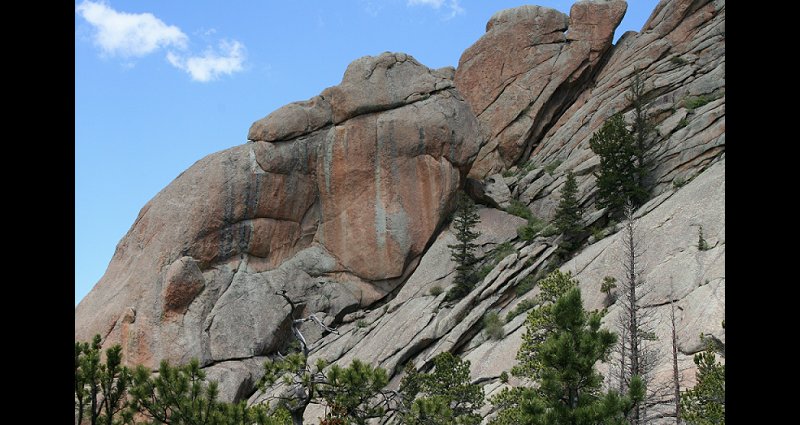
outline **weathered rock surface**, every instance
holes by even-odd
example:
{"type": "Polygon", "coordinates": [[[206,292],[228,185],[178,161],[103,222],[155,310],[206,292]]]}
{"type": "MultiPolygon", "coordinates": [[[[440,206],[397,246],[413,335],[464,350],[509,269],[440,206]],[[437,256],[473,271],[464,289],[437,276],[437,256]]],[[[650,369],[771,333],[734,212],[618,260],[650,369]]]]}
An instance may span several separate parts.
{"type": "Polygon", "coordinates": [[[534,214],[545,219],[552,218],[557,201],[551,195],[563,182],[563,174],[568,170],[574,170],[586,205],[593,203],[594,179],[592,173],[600,162],[589,147],[589,139],[611,115],[620,111],[629,121],[632,116],[632,107],[628,97],[635,70],[639,70],[644,83],[644,99],[650,116],[658,129],[652,136],[652,196],[672,190],[673,182],[688,181],[701,170],[724,156],[725,134],[725,1],[672,0],[659,3],[640,33],[629,32],[622,36],[591,84],[587,85],[575,101],[560,115],[540,141],[533,143],[529,163],[532,168],[561,164],[554,169],[553,180],[512,185],[512,194],[528,205],[534,214]]]}
{"type": "Polygon", "coordinates": [[[623,0],[582,0],[572,6],[569,17],[554,9],[537,6],[524,6],[498,12],[487,22],[486,33],[461,55],[454,82],[472,108],[488,137],[488,142],[481,150],[470,174],[478,179],[508,168],[520,158],[532,142],[540,139],[553,117],[571,103],[588,80],[605,52],[610,48],[615,28],[622,20],[628,4],[623,0]]]}
{"type": "MultiPolygon", "coordinates": [[[[304,324],[303,331],[312,345],[311,361],[322,358],[345,367],[356,357],[389,370],[392,389],[398,387],[405,362],[429,370],[433,356],[449,350],[471,361],[471,378],[481,380],[488,397],[507,386],[498,377],[513,366],[524,329],[524,312],[503,325],[504,338],[492,341],[482,330],[481,317],[493,310],[503,317],[539,291],[519,288],[543,276],[554,263],[558,235],[520,242],[516,229],[526,221],[492,208],[480,208],[478,258],[491,270],[466,297],[456,302],[444,301],[455,268],[447,245],[455,241],[450,229],[439,231],[454,191],[470,171],[474,196],[497,208],[519,199],[541,219],[552,219],[567,170],[576,173],[586,226],[597,226],[590,242],[559,268],[576,273],[587,309],[602,308],[605,298],[598,288],[603,277],[619,275],[620,227],[607,224],[595,206],[595,171],[599,161],[589,148],[589,138],[613,112],[631,116],[627,91],[635,69],[640,69],[645,83],[645,104],[659,130],[653,136],[652,199],[635,213],[645,249],[642,261],[650,291],[645,307],[657,317],[656,346],[667,353],[670,300],[678,307],[679,366],[683,385],[694,385],[692,354],[701,349],[700,332],[726,340],[720,325],[725,309],[725,78],[725,2],[721,0],[663,0],[639,33],[627,33],[611,48],[611,37],[625,10],[625,1],[578,1],[568,16],[551,9],[529,6],[497,12],[487,25],[487,33],[463,54],[458,69],[429,70],[402,53],[359,59],[349,66],[341,84],[307,101],[286,105],[251,126],[248,143],[202,159],[151,200],[120,244],[105,276],[76,309],[76,338],[87,339],[96,332],[106,336],[106,343],[122,342],[130,361],[154,365],[161,357],[183,362],[194,356],[208,366],[209,376],[225,380],[224,399],[264,399],[251,385],[262,373],[256,363],[288,342],[288,308],[273,292],[284,288],[324,322],[338,328],[340,336],[304,324]],[[697,250],[699,226],[712,249],[697,250]],[[502,259],[494,249],[503,244],[502,259]]],[[[656,368],[656,381],[672,379],[667,359],[656,368]]],[[[620,308],[612,303],[605,323],[610,324],[620,308]]],[[[308,421],[321,413],[308,409],[308,421]]],[[[489,404],[481,413],[491,415],[489,404]]]]}
{"type": "Polygon", "coordinates": [[[406,54],[386,54],[358,59],[348,67],[341,84],[309,100],[287,105],[252,125],[248,137],[251,142],[202,158],[146,204],[126,236],[122,239],[105,275],[76,308],[76,339],[87,340],[96,332],[104,336],[104,344],[122,343],[127,362],[156,366],[162,358],[180,362],[198,356],[203,364],[270,353],[285,343],[289,308],[273,292],[284,289],[304,298],[310,312],[325,312],[332,320],[357,306],[367,306],[386,295],[411,272],[435,230],[449,213],[455,191],[465,177],[480,145],[477,121],[452,84],[452,69],[430,70],[406,54]]]}
{"type": "MultiPolygon", "coordinates": [[[[586,209],[585,225],[601,225],[602,212],[594,209],[594,172],[599,162],[588,146],[588,139],[612,113],[622,111],[630,119],[630,104],[625,94],[635,65],[642,67],[648,109],[660,132],[654,135],[653,199],[637,212],[639,230],[646,240],[645,280],[651,284],[648,307],[658,319],[656,348],[669,355],[668,321],[669,301],[674,298],[678,311],[679,366],[683,386],[694,385],[692,354],[701,349],[699,333],[712,334],[725,341],[720,324],[724,314],[724,166],[724,53],[724,2],[693,2],[676,0],[661,2],[641,34],[630,33],[598,64],[590,81],[576,88],[579,97],[552,117],[551,127],[532,144],[530,162],[501,183],[511,190],[511,198],[525,202],[536,215],[549,220],[555,210],[566,171],[571,170],[578,176],[579,198],[586,209]],[[697,230],[701,224],[712,250],[697,250],[697,230]],[[703,95],[711,100],[690,110],[685,104],[703,95]],[[661,45],[661,53],[654,53],[651,44],[661,45]],[[677,56],[687,61],[670,59],[677,56]]],[[[532,276],[541,276],[552,258],[557,239],[539,237],[529,244],[517,242],[513,233],[504,240],[512,242],[516,251],[503,259],[469,295],[454,305],[430,294],[430,286],[439,285],[446,290],[454,265],[445,258],[439,240],[427,250],[416,271],[386,308],[366,313],[367,327],[344,325],[345,335],[323,337],[313,355],[345,366],[355,357],[368,359],[395,374],[390,386],[398,385],[401,374],[399,366],[408,361],[425,370],[436,353],[452,351],[471,361],[471,379],[483,381],[488,396],[508,385],[499,382],[499,374],[514,366],[523,331],[524,313],[504,325],[504,339],[491,341],[481,330],[480,320],[487,311],[498,311],[502,318],[525,299],[536,295],[538,287],[520,296],[516,294],[519,283],[532,276]]],[[[598,289],[603,276],[617,274],[620,268],[617,257],[621,237],[618,226],[596,232],[603,237],[588,246],[560,268],[575,272],[581,284],[587,309],[602,307],[604,296],[598,289]]],[[[498,176],[475,181],[474,194],[489,204],[498,203],[487,194],[502,190],[487,189],[499,182],[498,176]]],[[[667,382],[672,376],[667,356],[655,369],[655,382],[667,382]]],[[[619,307],[612,305],[606,323],[610,324],[619,307]]],[[[479,253],[487,261],[487,251],[479,253]]],[[[491,414],[490,406],[482,413],[491,414]]]]}

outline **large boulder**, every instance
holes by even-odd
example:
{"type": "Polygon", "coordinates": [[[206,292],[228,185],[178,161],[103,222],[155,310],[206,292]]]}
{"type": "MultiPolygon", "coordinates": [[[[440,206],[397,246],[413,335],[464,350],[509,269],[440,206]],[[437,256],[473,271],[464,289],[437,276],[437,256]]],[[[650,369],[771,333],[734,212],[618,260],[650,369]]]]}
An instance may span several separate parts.
{"type": "Polygon", "coordinates": [[[650,172],[651,194],[655,196],[673,190],[673,186],[689,180],[725,154],[725,2],[720,0],[672,0],[660,2],[639,33],[629,32],[623,34],[600,69],[574,102],[566,108],[532,149],[528,158],[532,168],[553,166],[552,177],[547,174],[512,188],[512,195],[526,203],[534,214],[545,219],[552,218],[558,201],[557,197],[566,171],[571,170],[575,173],[587,207],[593,200],[595,181],[594,175],[600,159],[590,149],[589,140],[610,116],[620,112],[629,124],[633,114],[630,96],[630,86],[637,72],[643,84],[643,98],[646,110],[656,128],[650,136],[653,147],[649,153],[653,167],[650,172]]]}
{"type": "Polygon", "coordinates": [[[603,55],[611,46],[614,31],[624,15],[628,5],[624,0],[581,0],[572,5],[570,17],[552,8],[528,5],[496,12],[486,25],[486,33],[461,55],[455,78],[455,84],[473,109],[488,139],[487,144],[482,148],[470,174],[472,177],[481,178],[511,167],[543,134],[557,115],[573,101],[600,62],[603,55]]]}
{"type": "Polygon", "coordinates": [[[345,73],[342,83],[307,101],[290,104],[255,122],[248,133],[249,143],[212,154],[194,164],[148,202],[120,243],[104,276],[76,308],[76,339],[87,340],[100,333],[106,346],[120,342],[126,362],[155,367],[162,358],[182,363],[195,356],[204,364],[269,354],[286,342],[290,310],[275,292],[284,289],[306,305],[305,313],[320,312],[332,322],[355,308],[369,305],[388,294],[413,271],[423,251],[453,206],[453,194],[463,183],[481,143],[477,121],[453,85],[453,69],[431,70],[404,53],[387,53],[354,61],[345,73]]]}

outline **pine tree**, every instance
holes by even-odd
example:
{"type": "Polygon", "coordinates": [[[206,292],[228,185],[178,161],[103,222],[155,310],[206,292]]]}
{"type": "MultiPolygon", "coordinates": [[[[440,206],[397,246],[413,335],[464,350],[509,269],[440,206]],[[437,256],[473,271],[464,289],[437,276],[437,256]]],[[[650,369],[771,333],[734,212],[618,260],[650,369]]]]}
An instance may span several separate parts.
{"type": "Polygon", "coordinates": [[[162,423],[176,425],[204,424],[212,423],[212,419],[220,405],[217,401],[218,389],[217,383],[213,381],[209,383],[205,382],[205,373],[200,367],[197,358],[191,360],[189,364],[182,366],[173,366],[165,359],[160,364],[157,377],[152,376],[149,369],[141,365],[137,366],[133,374],[133,384],[130,390],[132,398],[128,413],[129,417],[138,412],[156,423],[162,423]]]}
{"type": "MultiPolygon", "coordinates": [[[[695,354],[693,361],[697,366],[696,378],[697,382],[694,388],[687,390],[680,394],[680,404],[681,418],[689,425],[725,425],[725,365],[717,362],[715,353],[725,357],[725,343],[712,336],[705,336],[701,334],[701,339],[706,345],[705,351],[695,354]]],[[[725,326],[724,319],[722,325],[723,330],[725,326]]]]}
{"type": "Polygon", "coordinates": [[[127,405],[127,392],[130,381],[130,371],[122,365],[121,345],[115,345],[106,350],[106,363],[101,363],[101,335],[95,335],[91,343],[85,342],[75,342],[75,397],[76,423],[81,424],[86,415],[91,425],[103,424],[112,425],[115,419],[127,405]]]}
{"type": "Polygon", "coordinates": [[[106,350],[106,363],[101,365],[100,382],[100,386],[102,397],[102,404],[105,414],[98,419],[106,425],[113,425],[115,417],[127,406],[127,392],[132,379],[128,368],[122,365],[122,347],[117,344],[106,350]]]}
{"type": "Polygon", "coordinates": [[[475,283],[474,266],[477,260],[474,254],[477,245],[473,241],[481,234],[473,229],[480,219],[475,204],[465,193],[459,192],[457,200],[457,206],[453,220],[454,233],[458,243],[447,246],[452,250],[451,258],[457,265],[454,281],[455,285],[447,294],[447,300],[460,299],[470,291],[475,283]]]}
{"type": "Polygon", "coordinates": [[[587,313],[583,308],[579,288],[572,288],[553,305],[551,311],[552,327],[547,333],[547,338],[537,347],[539,387],[503,391],[493,402],[501,404],[501,411],[492,424],[535,424],[539,425],[574,424],[627,424],[625,417],[628,412],[643,397],[644,391],[641,381],[635,376],[627,394],[622,396],[614,390],[604,393],[600,390],[603,378],[594,368],[595,363],[606,360],[617,337],[613,333],[600,329],[601,314],[597,312],[587,313]]]}
{"type": "Polygon", "coordinates": [[[594,153],[600,156],[600,166],[596,173],[598,192],[598,206],[602,208],[607,207],[612,215],[620,213],[627,201],[636,207],[641,206],[648,198],[649,177],[653,159],[647,155],[653,145],[652,135],[655,129],[652,121],[645,107],[645,87],[641,71],[637,69],[634,73],[627,98],[633,108],[633,119],[631,130],[627,129],[624,119],[620,113],[615,114],[605,122],[599,131],[594,134],[590,140],[590,146],[594,153]]]}
{"type": "Polygon", "coordinates": [[[534,299],[534,303],[537,307],[529,311],[525,321],[526,331],[523,337],[523,342],[516,356],[519,363],[512,369],[512,375],[537,380],[541,377],[542,362],[540,348],[548,336],[552,333],[555,326],[555,319],[553,313],[553,308],[556,301],[570,290],[578,285],[578,281],[572,277],[571,272],[563,272],[557,269],[536,283],[540,291],[534,299]]]}
{"type": "Polygon", "coordinates": [[[601,157],[598,171],[594,174],[597,180],[598,207],[603,208],[607,207],[612,215],[619,213],[629,199],[641,199],[638,183],[637,161],[635,140],[632,135],[627,129],[621,114],[615,114],[605,122],[601,128],[590,138],[590,146],[593,152],[601,157]]]}
{"type": "Polygon", "coordinates": [[[366,424],[368,419],[382,417],[386,410],[382,404],[373,402],[372,398],[382,390],[388,383],[388,375],[385,369],[367,364],[356,358],[346,369],[336,365],[332,365],[329,370],[321,375],[327,379],[321,381],[317,391],[330,410],[325,418],[332,422],[336,421],[343,424],[351,424],[362,425],[366,424]]]}
{"type": "Polygon", "coordinates": [[[648,152],[652,146],[653,141],[651,135],[655,132],[655,127],[645,107],[644,97],[645,93],[644,79],[641,70],[636,68],[629,88],[629,92],[627,97],[633,107],[633,116],[632,131],[635,141],[636,171],[635,176],[637,183],[637,187],[642,190],[636,196],[642,196],[642,199],[632,199],[632,201],[638,205],[645,200],[647,195],[646,189],[651,184],[648,180],[650,174],[649,171],[652,165],[652,159],[648,156],[648,152]]]}
{"type": "Polygon", "coordinates": [[[697,366],[697,383],[694,388],[681,393],[681,407],[682,417],[688,425],[725,425],[725,366],[717,362],[715,354],[709,350],[694,355],[694,361],[697,366]]]}
{"type": "Polygon", "coordinates": [[[294,301],[283,291],[275,292],[288,303],[291,309],[292,333],[300,344],[300,352],[282,356],[277,360],[269,360],[264,363],[264,374],[258,385],[263,390],[280,380],[287,386],[286,391],[278,397],[283,408],[288,410],[293,425],[302,425],[306,408],[312,403],[325,404],[328,409],[324,423],[331,425],[362,424],[371,418],[382,417],[392,399],[381,389],[388,384],[388,375],[384,369],[370,366],[356,359],[345,369],[337,365],[330,366],[321,358],[312,367],[308,363],[308,357],[311,350],[299,327],[303,322],[312,321],[325,331],[339,334],[336,329],[328,328],[313,314],[305,318],[297,318],[297,313],[303,310],[303,304],[294,301]]]}
{"type": "Polygon", "coordinates": [[[561,198],[557,208],[554,220],[556,228],[562,235],[562,241],[560,245],[561,250],[565,253],[573,251],[577,246],[579,235],[583,228],[581,223],[583,212],[577,197],[578,188],[574,174],[569,170],[566,174],[566,180],[561,191],[561,198]]]}
{"type": "Polygon", "coordinates": [[[483,417],[477,413],[484,402],[484,394],[480,385],[471,383],[469,374],[470,362],[461,359],[448,352],[442,352],[434,358],[434,370],[428,374],[420,373],[410,364],[406,369],[406,373],[401,383],[400,390],[403,397],[400,407],[402,424],[410,425],[478,425],[483,417]]]}
{"type": "Polygon", "coordinates": [[[74,370],[75,374],[74,389],[75,397],[74,399],[76,415],[76,425],[82,424],[88,400],[87,383],[88,382],[87,371],[84,367],[85,357],[89,347],[88,343],[75,342],[75,365],[74,370]]]}
{"type": "Polygon", "coordinates": [[[91,343],[75,342],[75,389],[76,425],[93,424],[115,425],[140,423],[149,424],[192,425],[200,424],[213,425],[289,425],[291,421],[288,413],[283,408],[270,413],[267,404],[248,407],[245,401],[235,404],[216,402],[217,382],[205,383],[205,374],[196,358],[185,366],[172,366],[166,360],[161,363],[158,376],[153,376],[149,368],[139,365],[133,373],[122,364],[121,345],[115,345],[105,351],[105,363],[100,361],[101,337],[96,334],[91,343]]]}

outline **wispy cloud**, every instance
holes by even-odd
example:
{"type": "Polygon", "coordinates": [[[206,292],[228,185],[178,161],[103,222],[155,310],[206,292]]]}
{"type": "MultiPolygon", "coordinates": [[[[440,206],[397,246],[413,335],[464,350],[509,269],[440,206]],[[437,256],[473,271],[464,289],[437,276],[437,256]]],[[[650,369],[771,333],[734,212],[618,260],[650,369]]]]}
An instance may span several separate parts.
{"type": "Polygon", "coordinates": [[[162,47],[170,47],[185,48],[189,39],[178,27],[169,25],[149,13],[138,14],[119,12],[100,2],[93,2],[88,0],[75,7],[77,12],[96,29],[93,39],[95,44],[108,56],[139,57],[144,56],[162,47]]]}
{"type": "Polygon", "coordinates": [[[443,5],[444,1],[445,0],[408,0],[408,5],[426,5],[431,6],[437,9],[441,7],[443,5]]]}
{"type": "MultiPolygon", "coordinates": [[[[84,0],[81,4],[76,6],[76,13],[85,19],[95,30],[92,39],[105,56],[118,56],[126,59],[123,63],[124,68],[131,68],[134,63],[131,58],[143,57],[160,49],[168,50],[166,58],[171,65],[188,73],[193,81],[206,82],[213,81],[224,75],[229,75],[244,70],[245,46],[237,40],[219,42],[216,49],[209,47],[201,55],[193,54],[188,51],[189,38],[179,27],[167,24],[150,13],[128,13],[115,10],[103,1],[84,0]]],[[[206,39],[215,34],[216,30],[202,30],[201,38],[206,39]]]]}
{"type": "Polygon", "coordinates": [[[451,12],[446,17],[446,19],[451,19],[457,15],[465,13],[465,9],[460,6],[459,0],[408,0],[407,3],[408,6],[428,6],[438,10],[445,6],[451,12]]]}
{"type": "Polygon", "coordinates": [[[179,55],[173,52],[167,53],[167,58],[170,64],[179,69],[183,70],[189,74],[194,81],[205,82],[213,81],[224,75],[229,75],[242,70],[245,57],[245,48],[239,41],[223,41],[219,43],[218,49],[221,54],[214,49],[209,48],[200,56],[187,56],[179,55]]]}

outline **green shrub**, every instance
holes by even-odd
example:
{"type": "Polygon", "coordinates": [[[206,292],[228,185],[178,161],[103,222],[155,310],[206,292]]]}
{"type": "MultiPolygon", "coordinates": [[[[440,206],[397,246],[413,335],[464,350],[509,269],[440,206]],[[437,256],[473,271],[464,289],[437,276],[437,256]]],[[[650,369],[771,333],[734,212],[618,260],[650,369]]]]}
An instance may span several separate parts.
{"type": "Polygon", "coordinates": [[[609,276],[605,276],[601,284],[601,290],[604,294],[609,295],[611,291],[612,290],[617,287],[616,284],[617,280],[613,277],[609,276]]]}
{"type": "Polygon", "coordinates": [[[700,226],[699,229],[698,249],[701,251],[705,251],[711,249],[711,247],[704,238],[703,233],[702,226],[700,226]]]}
{"type": "Polygon", "coordinates": [[[593,237],[594,237],[595,241],[598,241],[604,238],[605,234],[604,229],[596,225],[592,226],[590,230],[593,237]]]}
{"type": "Polygon", "coordinates": [[[541,231],[541,235],[545,237],[548,237],[560,234],[560,233],[557,228],[557,227],[551,224],[547,224],[541,231]]]}
{"type": "Polygon", "coordinates": [[[676,126],[676,130],[686,127],[688,124],[688,119],[685,117],[681,119],[676,126]]]}
{"type": "Polygon", "coordinates": [[[535,286],[534,274],[530,274],[524,278],[521,281],[520,280],[515,288],[515,293],[520,296],[530,291],[535,286]]]}
{"type": "Polygon", "coordinates": [[[499,380],[504,383],[508,383],[509,377],[508,373],[505,371],[503,371],[500,375],[499,380]]]}
{"type": "Polygon", "coordinates": [[[482,281],[491,271],[495,266],[497,264],[495,264],[491,262],[482,267],[477,271],[475,275],[476,277],[476,281],[482,281]]]}
{"type": "Polygon", "coordinates": [[[520,227],[517,232],[519,237],[524,240],[529,242],[533,240],[540,232],[549,225],[543,220],[537,217],[531,216],[528,220],[528,224],[520,227]]]}
{"type": "Polygon", "coordinates": [[[536,307],[536,302],[533,298],[529,298],[521,301],[507,314],[506,319],[507,324],[515,317],[535,307],[536,307]]]}
{"type": "Polygon", "coordinates": [[[486,333],[489,338],[495,340],[500,340],[504,335],[503,326],[503,322],[498,313],[494,311],[490,311],[485,314],[483,318],[483,326],[486,333]]]}
{"type": "Polygon", "coordinates": [[[510,170],[511,169],[507,169],[502,172],[502,176],[505,178],[514,176],[516,174],[515,172],[510,170]]]}
{"type": "Polygon", "coordinates": [[[527,161],[520,169],[520,174],[527,174],[531,172],[535,167],[536,169],[536,165],[534,165],[533,161],[527,161]]]}
{"type": "Polygon", "coordinates": [[[429,291],[430,295],[435,296],[437,296],[444,292],[443,291],[442,287],[438,285],[434,285],[436,286],[431,287],[429,291]]]}
{"type": "Polygon", "coordinates": [[[367,321],[363,319],[359,319],[356,323],[356,327],[359,328],[364,328],[368,326],[368,325],[367,321]]]}
{"type": "Polygon", "coordinates": [[[673,188],[677,189],[683,187],[687,182],[684,178],[679,176],[679,177],[674,178],[672,182],[673,188]]]}
{"type": "Polygon", "coordinates": [[[684,106],[689,110],[693,110],[703,106],[716,99],[712,96],[701,95],[698,96],[686,98],[684,102],[684,106]]]}
{"type": "Polygon", "coordinates": [[[503,259],[509,255],[517,252],[510,242],[506,241],[498,245],[493,249],[491,254],[491,258],[495,264],[499,263],[503,259]]]}
{"type": "Polygon", "coordinates": [[[555,161],[548,163],[544,168],[544,169],[548,174],[552,176],[556,168],[561,165],[563,161],[561,160],[555,160],[555,161]]]}
{"type": "Polygon", "coordinates": [[[513,215],[529,220],[533,217],[533,215],[526,205],[516,199],[512,199],[510,203],[509,207],[506,208],[506,212],[513,215]]]}
{"type": "Polygon", "coordinates": [[[680,56],[677,56],[677,55],[670,58],[670,62],[677,65],[684,65],[688,62],[685,59],[680,56]]]}

